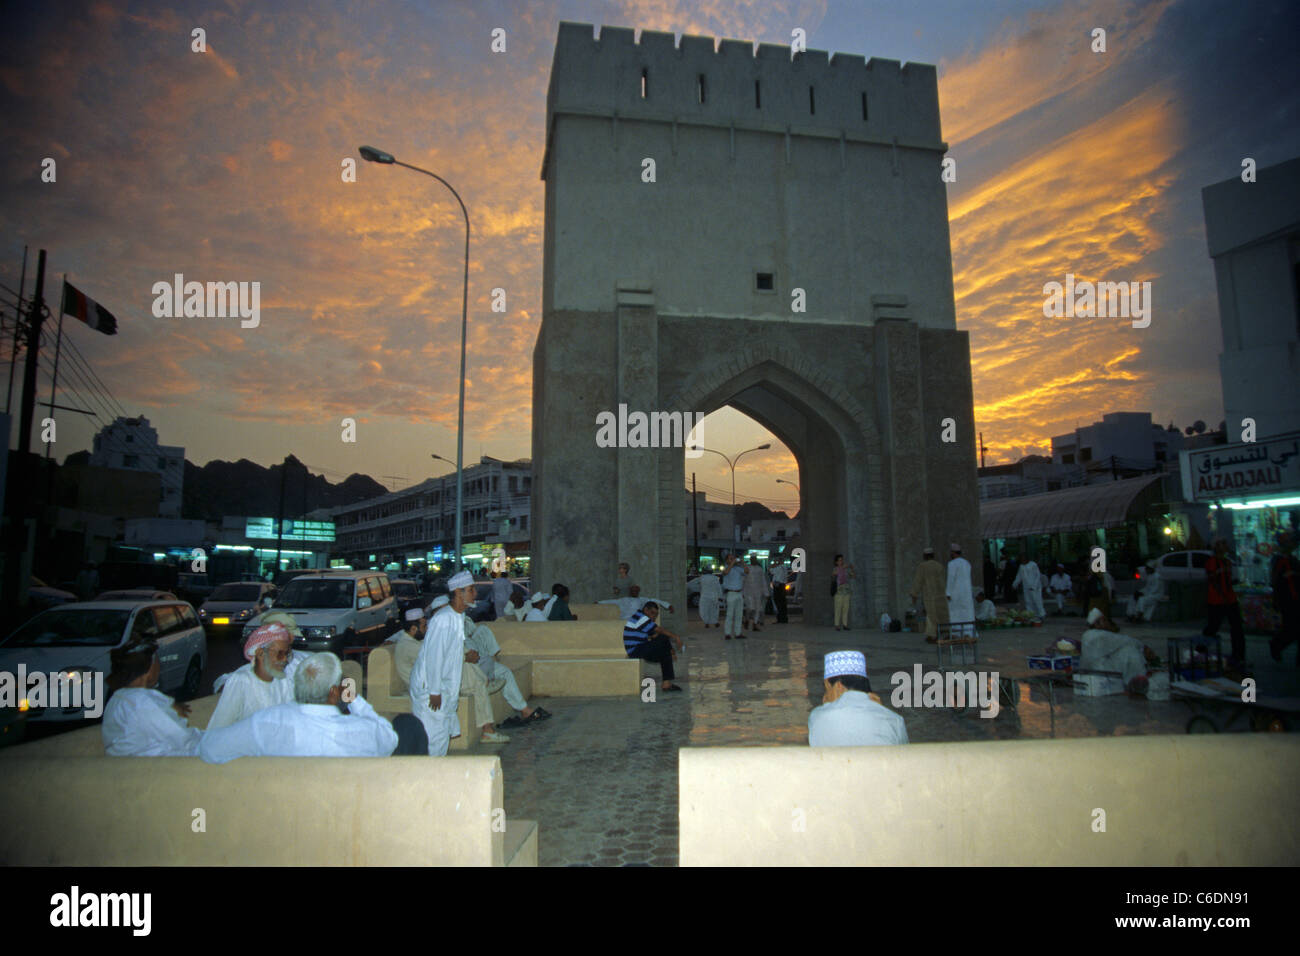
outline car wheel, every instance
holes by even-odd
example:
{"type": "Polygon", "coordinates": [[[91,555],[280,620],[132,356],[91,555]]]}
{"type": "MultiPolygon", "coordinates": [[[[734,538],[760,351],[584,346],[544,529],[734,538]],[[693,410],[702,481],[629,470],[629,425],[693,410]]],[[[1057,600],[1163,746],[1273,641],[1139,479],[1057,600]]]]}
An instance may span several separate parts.
{"type": "Polygon", "coordinates": [[[185,699],[192,699],[198,696],[202,678],[202,668],[200,659],[196,654],[191,660],[183,683],[180,690],[181,697],[185,699]]]}
{"type": "Polygon", "coordinates": [[[1219,729],[1213,720],[1203,715],[1198,715],[1191,718],[1186,725],[1186,733],[1190,734],[1207,733],[1218,733],[1219,729]]]}

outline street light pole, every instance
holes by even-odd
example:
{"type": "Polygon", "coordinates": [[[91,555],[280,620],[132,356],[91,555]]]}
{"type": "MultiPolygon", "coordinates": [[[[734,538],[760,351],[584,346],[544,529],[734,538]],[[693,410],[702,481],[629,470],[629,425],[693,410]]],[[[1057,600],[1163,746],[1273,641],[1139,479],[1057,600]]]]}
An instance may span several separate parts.
{"type": "Polygon", "coordinates": [[[786,480],[786,479],[777,478],[775,482],[790,484],[796,488],[796,493],[800,510],[802,507],[802,499],[800,487],[796,482],[786,480]]]}
{"type": "Polygon", "coordinates": [[[382,164],[395,164],[432,177],[444,185],[457,200],[465,220],[465,247],[463,281],[462,316],[457,443],[457,488],[455,526],[455,557],[453,568],[458,571],[461,567],[462,553],[463,478],[463,451],[466,363],[467,314],[470,235],[470,223],[466,207],[457,191],[443,178],[432,172],[413,165],[398,161],[390,154],[369,146],[362,146],[359,152],[363,159],[382,164]]]}
{"type": "Polygon", "coordinates": [[[759,450],[765,450],[771,447],[769,442],[764,444],[738,453],[733,459],[718,451],[697,445],[691,447],[691,451],[708,451],[723,457],[728,464],[731,472],[731,492],[733,512],[733,538],[737,540],[732,543],[738,543],[738,524],[736,515],[735,472],[736,465],[744,454],[759,450]]]}

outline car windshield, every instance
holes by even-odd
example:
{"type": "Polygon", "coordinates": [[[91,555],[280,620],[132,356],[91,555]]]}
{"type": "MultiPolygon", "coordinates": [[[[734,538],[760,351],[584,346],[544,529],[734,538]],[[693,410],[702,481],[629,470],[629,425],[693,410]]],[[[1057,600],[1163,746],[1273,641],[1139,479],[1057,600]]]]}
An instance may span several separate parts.
{"type": "Polygon", "coordinates": [[[122,641],[130,611],[113,609],[58,608],[43,612],[19,628],[5,643],[5,647],[74,646],[115,646],[122,641]]]}
{"type": "Polygon", "coordinates": [[[350,580],[297,578],[287,584],[275,603],[274,607],[299,608],[351,608],[353,604],[354,582],[350,580]]]}
{"type": "Polygon", "coordinates": [[[404,597],[412,597],[418,595],[418,590],[413,582],[403,581],[392,581],[391,584],[393,594],[404,597]]]}
{"type": "Polygon", "coordinates": [[[256,602],[261,592],[261,585],[237,584],[230,584],[217,587],[208,598],[214,602],[227,601],[241,601],[256,602]]]}

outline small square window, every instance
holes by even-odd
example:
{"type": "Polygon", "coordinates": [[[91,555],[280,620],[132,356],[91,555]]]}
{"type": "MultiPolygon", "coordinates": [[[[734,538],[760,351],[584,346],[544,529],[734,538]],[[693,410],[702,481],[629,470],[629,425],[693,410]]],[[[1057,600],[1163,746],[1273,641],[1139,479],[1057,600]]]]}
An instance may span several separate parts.
{"type": "Polygon", "coordinates": [[[771,292],[775,290],[774,278],[774,274],[770,272],[757,272],[755,278],[755,287],[756,291],[764,291],[771,292]]]}

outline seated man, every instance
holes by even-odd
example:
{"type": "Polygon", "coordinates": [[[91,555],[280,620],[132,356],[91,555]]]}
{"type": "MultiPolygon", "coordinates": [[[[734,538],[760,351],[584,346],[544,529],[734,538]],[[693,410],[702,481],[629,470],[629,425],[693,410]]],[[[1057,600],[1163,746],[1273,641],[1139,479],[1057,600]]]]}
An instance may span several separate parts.
{"type": "Polygon", "coordinates": [[[499,661],[500,647],[492,631],[485,624],[474,622],[465,617],[465,640],[467,651],[473,651],[478,659],[466,666],[478,668],[488,681],[491,689],[501,688],[506,702],[520,714],[503,721],[502,726],[513,727],[548,719],[552,714],[541,707],[529,706],[519,689],[516,678],[511,670],[499,661]]]}
{"type": "Polygon", "coordinates": [[[544,622],[548,620],[549,611],[555,598],[539,592],[535,592],[529,600],[530,607],[523,619],[528,622],[544,622]]]}
{"type": "Polygon", "coordinates": [[[635,613],[625,622],[624,633],[625,649],[628,657],[647,660],[661,665],[662,675],[662,689],[666,691],[681,691],[680,686],[673,683],[674,675],[673,661],[675,654],[670,643],[674,643],[679,651],[684,645],[678,636],[658,626],[657,622],[659,607],[656,601],[646,601],[641,610],[635,613]]]}
{"type": "Polygon", "coordinates": [[[508,619],[512,618],[518,621],[523,621],[532,607],[518,591],[513,591],[507,601],[504,610],[499,616],[508,619]]]}
{"type": "Polygon", "coordinates": [[[398,744],[398,736],[391,724],[381,716],[359,695],[345,703],[341,662],[335,654],[323,652],[311,655],[298,668],[294,677],[295,702],[281,704],[262,710],[235,724],[204,734],[199,747],[199,756],[207,763],[223,763],[244,756],[374,757],[391,755],[398,744]]]}
{"type": "MultiPolygon", "coordinates": [[[[396,632],[384,643],[392,645],[395,670],[404,686],[409,686],[410,675],[425,635],[425,614],[418,608],[411,608],[406,612],[403,624],[403,629],[396,632]]],[[[445,597],[437,599],[445,602],[445,597]]]]}
{"type": "Polygon", "coordinates": [[[836,651],[824,655],[824,680],[825,702],[811,711],[808,722],[810,747],[907,744],[908,738],[903,718],[893,711],[884,707],[870,690],[864,655],[858,651],[836,651]]]}
{"type": "Polygon", "coordinates": [[[111,653],[110,681],[116,689],[105,707],[101,728],[106,754],[114,756],[194,756],[198,754],[202,731],[188,726],[189,705],[178,702],[154,689],[161,675],[156,645],[151,642],[137,642],[114,649],[111,653]]]}
{"type": "Polygon", "coordinates": [[[629,595],[614,599],[607,599],[597,602],[601,604],[613,604],[619,607],[621,616],[626,620],[636,614],[647,602],[652,601],[660,608],[666,608],[671,614],[673,607],[669,602],[655,598],[642,598],[639,585],[633,584],[628,587],[629,595]]]}
{"type": "Polygon", "coordinates": [[[1148,681],[1148,661],[1154,657],[1153,653],[1140,642],[1119,632],[1118,626],[1109,619],[1100,608],[1093,608],[1087,616],[1088,629],[1084,631],[1081,639],[1080,666],[1081,670],[1090,670],[1120,673],[1129,693],[1145,694],[1148,681]]]}
{"type": "Polygon", "coordinates": [[[260,626],[245,641],[243,655],[249,662],[227,676],[217,705],[208,723],[208,731],[228,726],[262,709],[294,700],[293,684],[284,672],[291,653],[291,635],[282,624],[273,623],[260,626]]]}
{"type": "Polygon", "coordinates": [[[983,590],[976,591],[975,598],[975,621],[982,622],[994,620],[997,615],[996,608],[993,602],[987,599],[983,590]]]}
{"type": "Polygon", "coordinates": [[[554,597],[553,603],[547,617],[548,621],[556,621],[577,620],[576,616],[572,614],[568,604],[570,590],[562,583],[555,583],[552,593],[554,597]]]}
{"type": "Polygon", "coordinates": [[[1165,599],[1164,588],[1164,583],[1153,563],[1147,562],[1145,569],[1145,574],[1140,584],[1141,595],[1137,596],[1135,604],[1131,601],[1129,616],[1138,621],[1152,621],[1156,608],[1165,599]]]}
{"type": "Polygon", "coordinates": [[[1048,585],[1050,596],[1055,599],[1059,613],[1063,613],[1066,602],[1071,596],[1073,588],[1072,582],[1063,563],[1057,563],[1055,572],[1049,580],[1048,585]]]}

